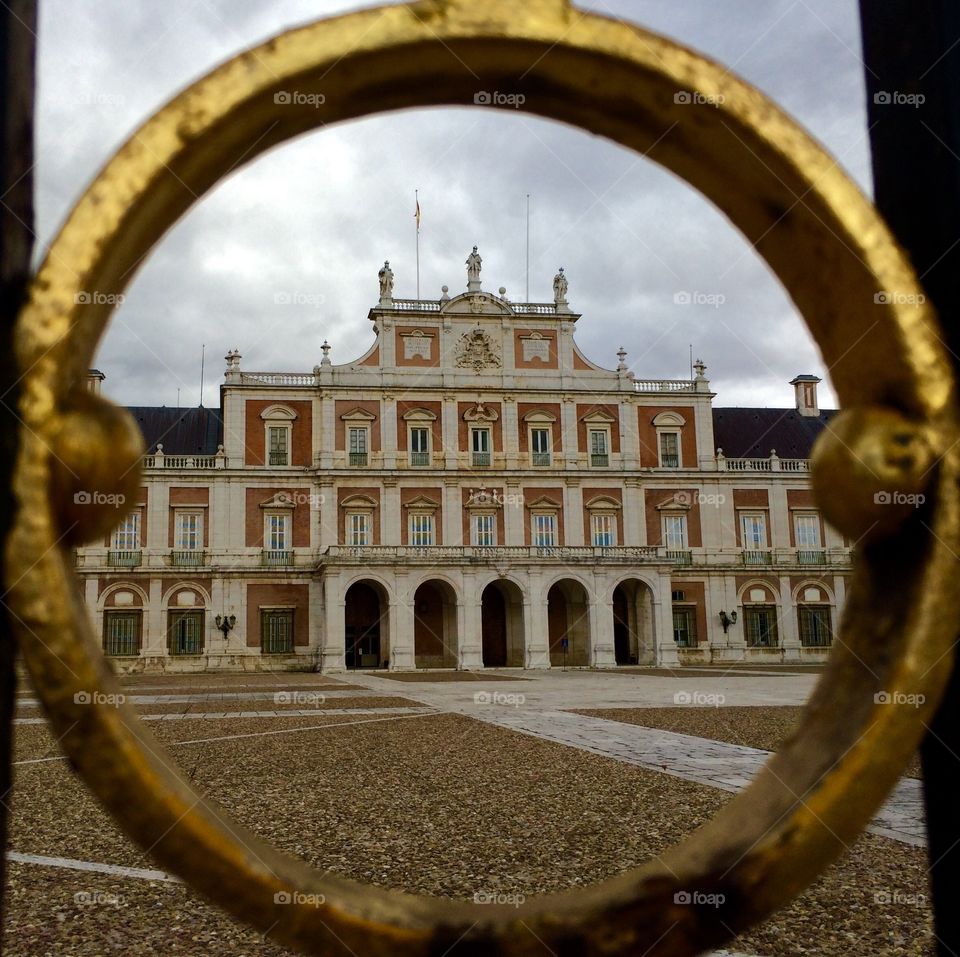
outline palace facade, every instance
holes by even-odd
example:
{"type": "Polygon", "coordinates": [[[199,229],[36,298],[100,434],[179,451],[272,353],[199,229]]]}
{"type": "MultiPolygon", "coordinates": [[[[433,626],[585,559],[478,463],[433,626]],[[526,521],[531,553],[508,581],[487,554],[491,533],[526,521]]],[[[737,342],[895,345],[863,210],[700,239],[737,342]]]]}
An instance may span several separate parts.
{"type": "MultiPolygon", "coordinates": [[[[369,312],[375,339],[358,360],[335,366],[324,341],[321,363],[306,373],[247,372],[236,349],[227,354],[220,409],[130,408],[148,443],[142,484],[134,509],[107,539],[78,550],[77,565],[90,615],[107,653],[121,670],[521,668],[823,661],[828,653],[850,569],[848,543],[822,520],[807,481],[810,449],[831,413],[818,409],[816,376],[798,375],[789,409],[717,408],[701,361],[690,380],[638,379],[628,368],[621,348],[616,369],[602,368],[580,353],[563,270],[555,278],[553,303],[517,303],[481,289],[479,256],[473,250],[465,292],[432,300],[395,299],[389,263],[380,272],[380,300],[369,312]]],[[[89,385],[98,391],[104,375],[93,370],[89,385]]]]}

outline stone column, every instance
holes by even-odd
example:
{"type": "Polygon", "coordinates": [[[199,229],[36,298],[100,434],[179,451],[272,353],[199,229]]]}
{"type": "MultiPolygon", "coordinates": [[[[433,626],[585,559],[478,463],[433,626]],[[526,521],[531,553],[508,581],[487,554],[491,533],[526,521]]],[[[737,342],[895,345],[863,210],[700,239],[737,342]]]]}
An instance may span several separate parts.
{"type": "Polygon", "coordinates": [[[322,671],[326,673],[345,671],[345,596],[340,576],[336,573],[331,574],[328,569],[324,574],[323,588],[324,617],[320,648],[320,666],[322,671]]]}
{"type": "Polygon", "coordinates": [[[584,530],[583,496],[579,478],[565,482],[563,489],[564,526],[564,540],[563,545],[576,546],[582,546],[586,544],[592,544],[588,538],[589,532],[584,530]]]}
{"type": "Polygon", "coordinates": [[[636,469],[640,467],[639,454],[639,429],[637,403],[635,396],[621,400],[619,409],[621,436],[621,459],[624,470],[636,469]]]}
{"type": "Polygon", "coordinates": [[[413,595],[408,593],[408,582],[405,574],[397,573],[394,597],[389,606],[390,670],[406,671],[415,670],[414,616],[413,595]]]}
{"type": "Polygon", "coordinates": [[[783,649],[783,661],[800,661],[802,657],[797,616],[797,608],[793,601],[789,577],[782,574],[779,579],[780,603],[780,612],[778,624],[780,644],[783,649]]]}
{"type": "Polygon", "coordinates": [[[601,668],[616,666],[613,623],[613,602],[604,598],[611,589],[612,582],[606,581],[598,575],[595,581],[589,603],[590,643],[590,652],[589,661],[591,666],[601,668]]]}
{"type": "Polygon", "coordinates": [[[622,517],[623,521],[624,540],[622,544],[628,546],[641,546],[646,544],[645,519],[645,504],[640,479],[627,479],[624,484],[622,517]]]}
{"type": "Polygon", "coordinates": [[[660,666],[671,667],[679,665],[679,657],[676,644],[673,637],[672,602],[672,585],[670,573],[666,571],[661,573],[659,580],[659,587],[654,593],[654,601],[653,614],[656,624],[657,643],[656,662],[660,666]]]}
{"type": "Polygon", "coordinates": [[[542,582],[540,574],[533,573],[529,576],[528,590],[523,597],[524,621],[524,667],[530,669],[550,669],[549,636],[545,596],[542,596],[542,582]]]}
{"type": "Polygon", "coordinates": [[[400,491],[395,478],[391,477],[383,480],[381,510],[380,514],[381,522],[381,544],[385,545],[396,546],[400,545],[402,538],[401,530],[405,517],[402,513],[400,502],[400,491]]]}
{"type": "Polygon", "coordinates": [[[398,444],[397,437],[397,411],[395,397],[391,394],[385,393],[382,397],[381,408],[381,452],[384,469],[396,469],[398,444]]]}
{"type": "Polygon", "coordinates": [[[504,502],[502,506],[504,525],[504,543],[499,543],[508,546],[523,546],[525,542],[526,507],[521,498],[522,494],[521,486],[517,480],[508,480],[504,488],[504,502]]]}
{"type": "Polygon", "coordinates": [[[577,469],[579,465],[579,455],[576,416],[576,400],[571,396],[564,396],[561,412],[561,443],[565,462],[568,469],[577,469]]]}
{"type": "Polygon", "coordinates": [[[518,418],[518,412],[515,397],[504,395],[502,405],[503,412],[502,435],[506,469],[517,469],[519,462],[519,432],[520,424],[518,418]]]}
{"type": "Polygon", "coordinates": [[[444,458],[444,465],[448,470],[457,468],[458,452],[458,420],[456,396],[446,393],[443,397],[442,416],[442,427],[444,458]]]}
{"type": "Polygon", "coordinates": [[[144,657],[165,658],[167,654],[166,639],[165,615],[162,607],[162,588],[160,579],[152,579],[149,584],[149,601],[148,606],[144,611],[142,644],[144,657]]]}
{"type": "Polygon", "coordinates": [[[458,607],[458,668],[462,670],[479,670],[483,668],[482,653],[482,594],[479,589],[475,574],[467,571],[464,575],[462,599],[458,607]]]}
{"type": "Polygon", "coordinates": [[[322,434],[319,450],[319,464],[322,469],[329,469],[333,467],[335,440],[335,406],[333,396],[328,392],[323,392],[321,396],[322,434]]]}

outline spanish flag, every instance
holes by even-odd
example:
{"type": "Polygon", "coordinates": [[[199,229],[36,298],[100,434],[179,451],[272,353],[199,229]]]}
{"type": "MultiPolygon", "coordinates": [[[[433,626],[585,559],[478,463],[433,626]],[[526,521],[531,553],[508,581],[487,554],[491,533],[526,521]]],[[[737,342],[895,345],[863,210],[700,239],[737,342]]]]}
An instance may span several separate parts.
{"type": "Polygon", "coordinates": [[[416,205],[414,217],[416,221],[417,233],[420,230],[421,212],[418,196],[416,200],[416,205]]]}

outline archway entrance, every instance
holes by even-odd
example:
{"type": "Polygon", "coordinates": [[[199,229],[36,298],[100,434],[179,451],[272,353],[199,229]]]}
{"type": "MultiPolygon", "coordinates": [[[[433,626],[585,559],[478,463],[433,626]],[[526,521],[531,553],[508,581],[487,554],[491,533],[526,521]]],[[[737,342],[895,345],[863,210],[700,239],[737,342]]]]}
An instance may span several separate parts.
{"type": "Polygon", "coordinates": [[[421,584],[417,589],[414,598],[414,651],[416,668],[455,668],[457,664],[457,607],[456,596],[451,586],[445,582],[435,580],[421,584]]]}
{"type": "Polygon", "coordinates": [[[354,583],[348,590],[345,597],[345,668],[350,669],[387,667],[389,663],[388,599],[380,585],[370,580],[354,583]]]}
{"type": "Polygon", "coordinates": [[[481,594],[482,659],[484,667],[524,667],[524,629],[522,592],[513,582],[502,580],[489,584],[481,594]]]}
{"type": "Polygon", "coordinates": [[[617,665],[653,664],[655,660],[653,597],[649,586],[637,579],[627,579],[616,586],[613,593],[613,626],[615,659],[617,665]]]}
{"type": "Polygon", "coordinates": [[[550,587],[547,598],[547,610],[550,657],[551,667],[574,666],[580,667],[589,665],[589,650],[590,638],[588,596],[583,586],[575,580],[563,579],[550,587]]]}

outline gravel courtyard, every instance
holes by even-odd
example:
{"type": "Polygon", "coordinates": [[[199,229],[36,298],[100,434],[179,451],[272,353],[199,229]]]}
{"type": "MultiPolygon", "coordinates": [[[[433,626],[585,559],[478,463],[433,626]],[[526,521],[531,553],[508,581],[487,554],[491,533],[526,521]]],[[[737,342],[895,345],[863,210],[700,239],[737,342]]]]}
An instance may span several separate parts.
{"type": "MultiPolygon", "coordinates": [[[[530,897],[594,882],[642,864],[701,824],[731,797],[723,790],[494,725],[470,712],[496,696],[522,695],[523,708],[553,708],[768,749],[789,730],[816,674],[734,675],[553,673],[542,675],[502,673],[483,680],[391,680],[382,675],[354,674],[337,680],[317,675],[142,676],[124,681],[125,692],[197,786],[264,839],[318,867],[352,879],[418,893],[471,900],[478,894],[496,892],[530,897]],[[729,708],[668,708],[673,692],[699,683],[724,687],[729,708]]],[[[84,870],[29,856],[151,870],[157,865],[123,838],[70,772],[26,687],[17,714],[15,784],[4,947],[9,955],[181,954],[186,955],[279,955],[287,952],[222,915],[177,882],[84,870]]],[[[777,917],[729,946],[738,953],[768,957],[808,954],[932,955],[925,849],[873,834],[865,836],[805,894],[777,917]]]]}

